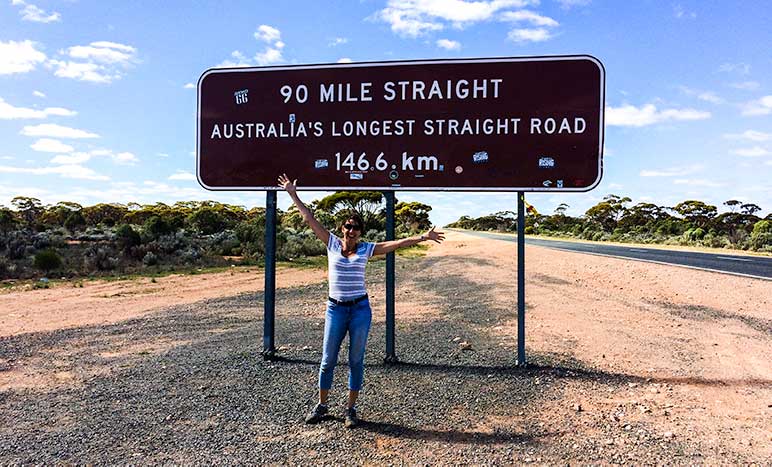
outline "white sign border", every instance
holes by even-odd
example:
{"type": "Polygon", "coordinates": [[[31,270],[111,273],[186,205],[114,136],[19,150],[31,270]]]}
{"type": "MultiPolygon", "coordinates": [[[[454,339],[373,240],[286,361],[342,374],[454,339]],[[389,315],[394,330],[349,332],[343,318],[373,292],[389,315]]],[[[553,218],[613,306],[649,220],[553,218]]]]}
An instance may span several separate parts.
{"type": "Polygon", "coordinates": [[[277,186],[237,187],[210,187],[203,182],[200,173],[200,151],[201,89],[203,80],[211,74],[241,72],[298,70],[328,68],[350,68],[448,63],[448,64],[546,61],[589,60],[598,66],[600,73],[600,97],[598,161],[598,176],[589,187],[577,188],[524,187],[493,188],[489,187],[421,187],[377,186],[373,187],[363,186],[332,186],[326,187],[316,186],[308,187],[300,185],[298,191],[415,191],[466,192],[588,192],[597,187],[602,179],[603,171],[603,155],[605,132],[605,68],[600,60],[590,55],[553,55],[551,56],[539,56],[483,58],[403,60],[371,62],[361,62],[302,65],[286,65],[263,67],[211,68],[202,73],[197,84],[196,147],[196,178],[202,187],[210,191],[277,191],[281,189],[277,186]]]}

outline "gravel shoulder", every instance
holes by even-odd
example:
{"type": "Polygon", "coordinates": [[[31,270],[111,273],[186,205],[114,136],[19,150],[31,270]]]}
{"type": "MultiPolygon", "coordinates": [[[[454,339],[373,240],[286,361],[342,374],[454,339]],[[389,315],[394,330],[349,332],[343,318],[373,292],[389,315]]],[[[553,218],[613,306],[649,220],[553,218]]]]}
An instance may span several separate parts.
{"type": "Polygon", "coordinates": [[[449,232],[447,242],[432,247],[425,258],[397,259],[397,353],[403,363],[385,366],[383,261],[370,264],[369,278],[374,314],[360,411],[366,422],[357,430],[346,430],[339,421],[345,398],[346,352],[342,350],[331,397],[334,418],[312,427],[299,422],[313,403],[323,329],[322,299],[327,295],[324,270],[282,270],[277,278],[277,340],[283,360],[269,363],[259,357],[262,339],[262,276],[256,272],[231,273],[106,283],[0,295],[0,464],[60,463],[309,464],[455,463],[474,464],[550,463],[723,464],[772,462],[772,284],[764,281],[646,263],[527,247],[527,368],[516,368],[516,244],[449,232]]]}

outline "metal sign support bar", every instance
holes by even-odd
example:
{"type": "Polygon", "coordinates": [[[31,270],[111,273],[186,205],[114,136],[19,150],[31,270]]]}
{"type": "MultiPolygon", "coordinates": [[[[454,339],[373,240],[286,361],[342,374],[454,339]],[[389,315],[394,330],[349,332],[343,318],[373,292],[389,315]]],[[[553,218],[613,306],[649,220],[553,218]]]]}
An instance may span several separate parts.
{"type": "Polygon", "coordinates": [[[264,295],[264,317],[263,348],[262,355],[265,360],[269,360],[276,356],[275,339],[275,283],[276,261],[276,240],[277,194],[276,190],[267,190],[266,195],[265,228],[265,263],[264,274],[265,278],[264,295]]]}
{"type": "Polygon", "coordinates": [[[518,341],[517,366],[526,366],[525,343],[525,260],[524,256],[525,250],[525,242],[524,197],[524,192],[518,192],[517,213],[517,288],[518,296],[517,300],[518,308],[518,341]]]}
{"type": "MultiPolygon", "coordinates": [[[[397,363],[398,359],[395,352],[395,253],[391,252],[386,255],[386,356],[384,360],[385,363],[397,363]]],[[[393,190],[384,192],[386,200],[386,241],[395,240],[395,194],[393,190]]]]}

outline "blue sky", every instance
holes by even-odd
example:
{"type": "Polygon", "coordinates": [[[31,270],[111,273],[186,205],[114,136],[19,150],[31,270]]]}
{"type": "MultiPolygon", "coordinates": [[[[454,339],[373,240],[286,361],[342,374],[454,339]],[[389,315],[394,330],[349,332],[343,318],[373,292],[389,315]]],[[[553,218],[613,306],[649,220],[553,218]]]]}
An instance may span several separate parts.
{"type": "MultiPolygon", "coordinates": [[[[247,2],[113,2],[26,0],[3,0],[0,7],[0,203],[9,206],[14,195],[34,196],[46,203],[74,201],[87,205],[102,202],[172,203],[179,200],[210,199],[248,206],[265,205],[262,192],[206,192],[195,181],[196,79],[212,66],[246,66],[410,59],[580,54],[596,55],[606,66],[606,145],[603,182],[592,192],[531,194],[526,198],[542,212],[549,213],[561,202],[570,205],[569,213],[579,215],[609,193],[631,196],[634,203],[644,201],[670,206],[687,199],[699,199],[718,205],[729,199],[757,203],[766,215],[772,208],[772,48],[768,2],[544,0],[438,0],[247,2]]],[[[465,215],[476,216],[515,208],[515,194],[399,193],[398,199],[432,204],[432,222],[443,225],[465,215]]],[[[285,209],[291,201],[282,193],[278,204],[285,209]]],[[[306,201],[325,194],[304,192],[306,201]]]]}

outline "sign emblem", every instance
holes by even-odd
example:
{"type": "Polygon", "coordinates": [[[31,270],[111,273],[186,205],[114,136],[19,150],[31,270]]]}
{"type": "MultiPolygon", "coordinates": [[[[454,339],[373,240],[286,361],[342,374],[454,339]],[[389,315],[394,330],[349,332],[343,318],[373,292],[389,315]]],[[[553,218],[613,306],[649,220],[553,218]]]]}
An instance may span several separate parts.
{"type": "Polygon", "coordinates": [[[234,92],[235,102],[238,105],[244,104],[248,102],[248,90],[244,89],[245,90],[241,90],[234,92]]]}

